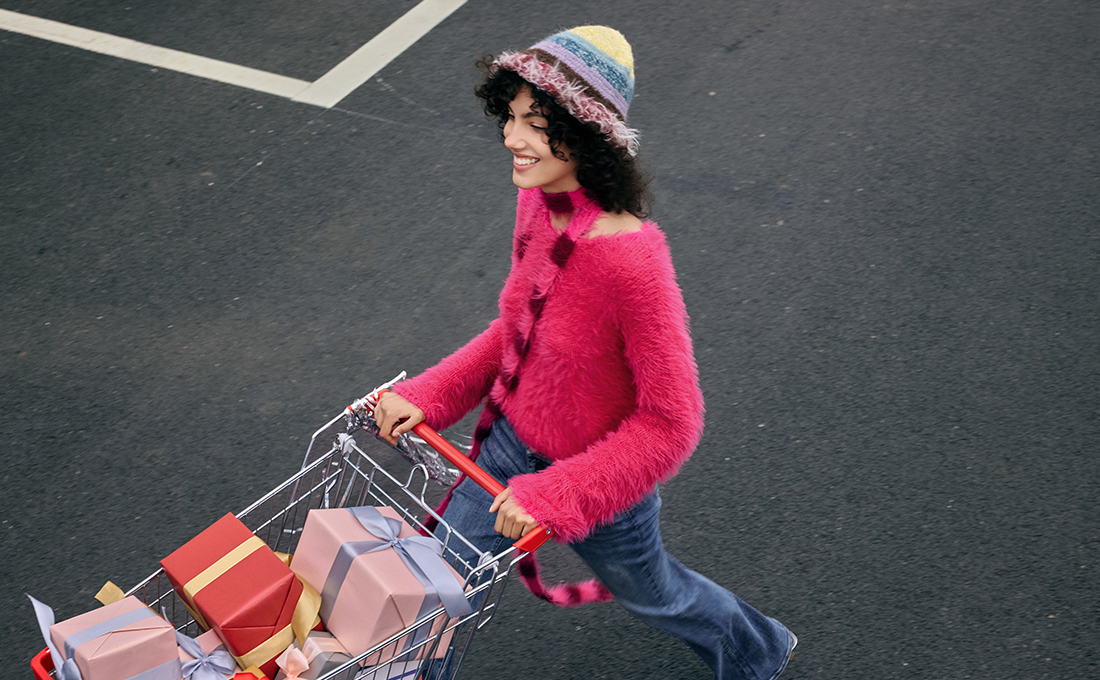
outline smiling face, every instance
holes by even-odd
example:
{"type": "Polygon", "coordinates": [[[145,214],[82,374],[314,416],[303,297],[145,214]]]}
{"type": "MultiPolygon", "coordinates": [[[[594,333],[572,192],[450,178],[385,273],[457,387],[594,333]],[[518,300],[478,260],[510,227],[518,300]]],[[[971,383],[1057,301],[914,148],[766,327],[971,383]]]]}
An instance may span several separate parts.
{"type": "Polygon", "coordinates": [[[541,187],[546,193],[557,193],[578,190],[580,186],[576,176],[577,163],[564,145],[559,149],[568,160],[564,160],[554,155],[546,129],[547,119],[533,107],[535,103],[528,88],[523,87],[516,95],[510,104],[510,116],[503,129],[505,147],[513,153],[513,181],[518,187],[526,189],[541,187]]]}

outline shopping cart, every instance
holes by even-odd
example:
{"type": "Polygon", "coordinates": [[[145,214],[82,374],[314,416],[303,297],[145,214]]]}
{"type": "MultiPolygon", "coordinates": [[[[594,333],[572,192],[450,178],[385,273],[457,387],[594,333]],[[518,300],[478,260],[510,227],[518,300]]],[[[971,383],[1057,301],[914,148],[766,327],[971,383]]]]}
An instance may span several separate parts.
{"type": "MultiPolygon", "coordinates": [[[[495,496],[504,488],[444,438],[422,422],[399,441],[398,450],[415,464],[403,480],[383,468],[376,459],[387,458],[392,449],[375,438],[373,411],[377,398],[389,383],[354,402],[313,434],[300,470],[236,516],[275,551],[293,553],[309,509],[381,505],[392,507],[412,526],[441,541],[444,557],[465,580],[466,595],[472,606],[472,614],[450,619],[442,606],[420,617],[412,625],[322,676],[324,680],[378,680],[457,676],[474,634],[490,620],[499,604],[513,566],[527,553],[533,551],[553,534],[546,528],[532,531],[500,554],[483,553],[438,516],[426,498],[430,480],[451,481],[461,472],[495,496]],[[457,549],[463,543],[480,555],[476,564],[465,561],[457,549]],[[425,516],[434,517],[439,523],[432,535],[423,524],[425,516]],[[360,663],[368,659],[389,659],[380,665],[365,666],[360,663]],[[450,469],[426,444],[455,467],[450,469]]],[[[136,596],[157,612],[163,611],[175,628],[192,637],[202,632],[160,569],[126,593],[136,596]]],[[[30,662],[36,680],[48,680],[55,673],[48,648],[43,650],[30,662]]]]}

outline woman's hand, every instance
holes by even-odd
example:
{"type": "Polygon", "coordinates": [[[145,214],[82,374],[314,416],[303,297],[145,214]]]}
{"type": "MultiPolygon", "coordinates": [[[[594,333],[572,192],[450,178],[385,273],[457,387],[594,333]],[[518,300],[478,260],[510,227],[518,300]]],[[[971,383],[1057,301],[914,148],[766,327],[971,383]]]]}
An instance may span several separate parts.
{"type": "Polygon", "coordinates": [[[539,524],[512,496],[511,488],[507,487],[500,494],[496,496],[489,510],[497,514],[494,530],[508,538],[515,540],[520,538],[532,530],[538,528],[539,524]]]}
{"type": "Polygon", "coordinates": [[[394,392],[384,392],[379,398],[374,411],[374,418],[380,430],[380,436],[384,441],[396,446],[399,436],[410,431],[425,418],[424,412],[413,404],[394,392]]]}

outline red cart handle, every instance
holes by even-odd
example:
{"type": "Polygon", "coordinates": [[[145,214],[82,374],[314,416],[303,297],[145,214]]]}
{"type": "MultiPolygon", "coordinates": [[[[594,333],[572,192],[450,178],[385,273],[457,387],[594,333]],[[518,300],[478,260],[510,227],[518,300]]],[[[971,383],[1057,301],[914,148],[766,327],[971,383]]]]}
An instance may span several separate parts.
{"type": "Polygon", "coordinates": [[[33,673],[36,680],[52,680],[49,672],[55,669],[50,651],[47,647],[33,657],[30,664],[33,673]]]}
{"type": "MultiPolygon", "coordinates": [[[[495,497],[504,491],[504,486],[481,468],[425,423],[421,422],[413,428],[414,432],[460,470],[464,474],[493,496],[495,497]]],[[[554,535],[549,527],[541,526],[530,531],[514,543],[515,548],[525,552],[533,552],[554,535]]],[[[391,390],[379,390],[378,395],[379,399],[382,394],[391,390]]]]}
{"type": "MultiPolygon", "coordinates": [[[[490,494],[495,497],[504,491],[505,487],[425,423],[421,422],[413,428],[413,432],[419,436],[459,469],[462,473],[473,480],[490,494]]],[[[513,544],[516,548],[525,552],[533,552],[554,534],[551,528],[542,526],[530,531],[513,544]]]]}

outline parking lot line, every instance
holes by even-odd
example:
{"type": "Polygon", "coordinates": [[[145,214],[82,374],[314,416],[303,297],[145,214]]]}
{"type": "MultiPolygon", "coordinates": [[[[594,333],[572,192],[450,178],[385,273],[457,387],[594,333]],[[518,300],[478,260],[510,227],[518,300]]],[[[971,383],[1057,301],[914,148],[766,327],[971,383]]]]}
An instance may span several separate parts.
{"type": "Polygon", "coordinates": [[[58,22],[0,9],[0,29],[6,30],[160,68],[168,69],[291,99],[309,87],[309,82],[179,51],[152,45],[58,22]]]}
{"type": "Polygon", "coordinates": [[[315,82],[306,81],[167,48],[152,45],[58,22],[0,9],[0,29],[30,36],[156,67],[189,74],[326,108],[331,108],[374,75],[464,4],[468,0],[423,0],[315,82]]]}
{"type": "Polygon", "coordinates": [[[422,1],[298,95],[294,96],[294,100],[329,108],[333,106],[369,79],[464,4],[468,0],[422,0],[422,1]]]}

